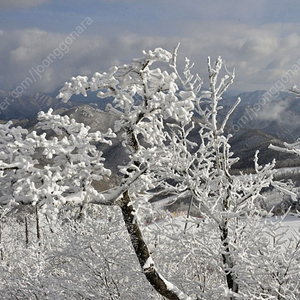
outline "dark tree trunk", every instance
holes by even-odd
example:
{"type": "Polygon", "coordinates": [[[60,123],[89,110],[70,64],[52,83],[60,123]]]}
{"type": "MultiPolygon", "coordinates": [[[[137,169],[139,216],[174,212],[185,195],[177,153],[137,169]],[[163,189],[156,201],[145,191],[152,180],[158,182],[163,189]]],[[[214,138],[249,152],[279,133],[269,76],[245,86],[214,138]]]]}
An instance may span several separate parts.
{"type": "Polygon", "coordinates": [[[25,240],[26,248],[28,248],[29,242],[29,237],[28,224],[28,220],[26,215],[25,218],[25,240]]]}
{"type": "Polygon", "coordinates": [[[165,281],[156,270],[154,265],[152,262],[149,250],[144,240],[140,229],[134,216],[134,209],[130,202],[130,197],[127,191],[123,195],[122,201],[120,205],[124,221],[131,240],[131,242],[142,269],[147,279],[157,292],[166,298],[171,300],[188,299],[188,296],[175,287],[171,289],[168,287],[165,281]],[[149,266],[149,261],[151,262],[149,266]]]}
{"type": "MultiPolygon", "coordinates": [[[[232,271],[231,269],[232,269],[234,265],[230,252],[228,241],[228,220],[224,220],[226,221],[221,225],[220,224],[221,238],[223,249],[222,258],[224,267],[226,274],[227,287],[234,293],[238,293],[238,285],[236,281],[235,275],[232,271]]],[[[233,300],[236,298],[234,297],[229,298],[233,300]]]]}

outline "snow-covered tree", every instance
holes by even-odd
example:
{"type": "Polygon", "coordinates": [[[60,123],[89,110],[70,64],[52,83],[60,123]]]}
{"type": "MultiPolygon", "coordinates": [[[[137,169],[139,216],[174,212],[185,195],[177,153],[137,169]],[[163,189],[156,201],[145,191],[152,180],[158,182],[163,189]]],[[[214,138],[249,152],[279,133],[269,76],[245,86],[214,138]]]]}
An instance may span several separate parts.
{"type": "Polygon", "coordinates": [[[60,213],[62,217],[55,220],[47,220],[44,214],[39,213],[40,221],[40,236],[37,240],[36,231],[36,217],[28,210],[6,216],[1,221],[1,241],[0,246],[3,254],[0,260],[0,270],[1,274],[0,291],[1,299],[60,299],[108,299],[113,300],[120,299],[162,299],[156,291],[147,282],[140,269],[135,255],[131,250],[130,241],[117,207],[88,206],[85,210],[85,217],[79,219],[75,217],[81,212],[80,208],[65,207],[60,213]],[[25,227],[28,232],[28,242],[26,243],[25,227]]]}
{"type": "Polygon", "coordinates": [[[98,97],[114,97],[113,104],[109,109],[120,117],[113,128],[115,132],[122,130],[123,145],[127,148],[129,163],[125,166],[120,166],[120,171],[124,176],[118,187],[101,194],[94,188],[93,183],[110,173],[103,165],[102,153],[97,150],[92,142],[105,142],[114,135],[110,130],[107,134],[89,132],[89,128],[68,118],[52,115],[52,111],[39,114],[40,127],[48,132],[40,135],[35,132],[28,134],[25,130],[18,135],[13,133],[15,129],[6,124],[5,138],[9,137],[10,141],[2,153],[1,177],[6,186],[12,190],[4,191],[2,203],[12,206],[19,204],[35,204],[39,206],[50,216],[54,217],[60,205],[90,203],[108,205],[118,205],[121,209],[123,216],[132,244],[145,275],[149,281],[159,293],[171,299],[189,299],[184,293],[161,276],[154,265],[148,248],[144,240],[138,224],[135,212],[134,204],[140,193],[155,188],[151,171],[159,162],[160,148],[165,141],[163,120],[170,117],[176,120],[191,118],[193,105],[187,94],[181,94],[176,83],[176,74],[172,72],[162,71],[158,68],[152,68],[153,63],[164,63],[169,64],[172,59],[172,54],[160,48],[145,53],[141,59],[136,59],[129,65],[113,68],[107,73],[100,74],[96,73],[90,81],[85,77],[72,78],[72,82],[65,85],[60,94],[64,101],[68,100],[72,94],[81,93],[85,95],[88,90],[98,90],[98,97]],[[41,168],[40,156],[34,160],[34,155],[39,149],[46,161],[45,166],[41,168]],[[28,152],[32,159],[25,163],[23,161],[24,151],[28,152]]]}
{"type": "MultiPolygon", "coordinates": [[[[222,120],[217,116],[222,107],[222,95],[233,82],[234,74],[223,68],[222,58],[218,58],[213,66],[208,59],[208,91],[201,91],[202,81],[198,75],[192,75],[193,66],[187,58],[182,73],[177,65],[177,46],[172,54],[161,48],[143,53],[143,57],[133,60],[131,64],[112,68],[106,73],[95,73],[90,80],[84,76],[73,77],[61,90],[58,97],[67,102],[73,94],[87,95],[89,91],[97,91],[100,98],[112,98],[112,103],[106,108],[117,116],[114,128],[105,133],[91,132],[89,127],[65,116],[52,115],[52,110],[38,115],[39,127],[46,133],[28,132],[24,129],[12,127],[11,123],[3,125],[0,137],[0,158],[1,206],[16,207],[23,204],[32,204],[54,220],[61,208],[75,205],[84,206],[95,205],[116,206],[120,208],[122,217],[132,245],[142,271],[146,278],[159,294],[168,299],[189,299],[250,298],[265,299],[270,294],[269,300],[286,294],[282,292],[292,282],[299,281],[294,269],[287,267],[299,259],[299,246],[293,248],[286,260],[277,265],[267,249],[269,239],[260,218],[265,214],[259,205],[262,189],[273,184],[274,162],[263,167],[258,164],[258,153],[254,159],[256,174],[231,175],[231,167],[236,160],[230,151],[229,137],[224,134],[228,119],[240,100],[231,108],[222,120]],[[151,227],[142,228],[143,221],[154,213],[148,199],[162,193],[183,197],[193,197],[194,206],[198,208],[201,218],[188,218],[187,226],[190,230],[183,231],[181,226],[166,216],[162,226],[171,229],[162,232],[160,228],[153,232],[151,227]],[[106,191],[98,191],[96,183],[112,173],[105,167],[102,155],[95,143],[109,143],[117,132],[121,132],[122,144],[126,149],[128,164],[119,167],[121,178],[119,184],[106,191]],[[258,269],[264,265],[264,276],[275,272],[281,287],[266,286],[258,269]],[[272,273],[268,273],[268,266],[273,263],[272,273]],[[196,129],[198,133],[196,140],[192,136],[196,129]],[[172,279],[173,284],[165,278],[166,274],[172,279]],[[165,257],[171,258],[169,262],[164,262],[165,257]],[[164,270],[163,276],[159,269],[164,270]]],[[[280,239],[275,239],[273,250],[279,251],[280,239]]]]}
{"type": "MultiPolygon", "coordinates": [[[[243,271],[247,268],[244,262],[250,257],[254,258],[253,252],[263,253],[266,249],[259,249],[258,243],[250,244],[255,240],[254,236],[245,238],[246,231],[254,233],[260,238],[266,238],[262,233],[265,226],[261,220],[267,213],[261,208],[262,190],[272,185],[283,190],[282,184],[273,182],[275,161],[262,167],[258,164],[258,151],[254,158],[255,174],[246,174],[232,175],[231,167],[237,160],[230,151],[230,135],[225,135],[226,122],[240,101],[240,98],[221,121],[217,118],[219,111],[223,109],[222,105],[222,95],[234,80],[234,74],[225,69],[225,75],[221,77],[222,61],[219,57],[213,66],[208,58],[209,90],[201,93],[190,83],[191,77],[181,81],[184,89],[193,95],[194,109],[197,118],[192,122],[188,120],[169,125],[171,129],[167,134],[168,138],[167,149],[161,159],[161,169],[155,172],[161,175],[160,179],[169,178],[163,182],[164,189],[179,195],[185,194],[187,198],[192,198],[195,206],[197,206],[202,216],[201,220],[194,218],[190,221],[203,228],[204,232],[209,228],[210,234],[214,241],[212,254],[205,257],[209,262],[217,258],[223,263],[219,263],[221,274],[226,279],[223,283],[216,279],[209,288],[215,295],[204,289],[208,299],[213,299],[216,295],[219,287],[219,297],[227,296],[231,299],[236,299],[241,295],[251,297],[248,287],[250,281],[248,273],[243,271]],[[195,137],[191,138],[191,133],[195,127],[199,129],[198,143],[195,143],[195,137]]],[[[251,270],[251,275],[257,280],[254,285],[259,294],[259,282],[255,273],[258,270],[254,268],[255,271],[251,270]]],[[[258,254],[255,261],[265,260],[264,255],[258,254]]],[[[205,249],[205,246],[201,240],[196,248],[205,249]]],[[[276,291],[271,291],[270,297],[276,296],[276,291]]],[[[263,276],[271,275],[266,271],[263,276]]],[[[297,248],[297,257],[299,252],[297,248]]],[[[176,65],[172,66],[176,69],[176,65]]]]}

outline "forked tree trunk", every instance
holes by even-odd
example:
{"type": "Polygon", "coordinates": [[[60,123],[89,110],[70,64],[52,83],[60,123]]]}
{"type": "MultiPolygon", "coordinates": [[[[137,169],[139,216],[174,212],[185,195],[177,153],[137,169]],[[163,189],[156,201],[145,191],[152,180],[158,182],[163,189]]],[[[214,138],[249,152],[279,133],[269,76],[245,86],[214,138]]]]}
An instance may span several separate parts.
{"type": "Polygon", "coordinates": [[[175,286],[164,279],[157,271],[151,258],[149,250],[143,238],[143,236],[134,215],[134,209],[130,202],[130,197],[127,191],[123,195],[122,201],[120,205],[124,221],[131,240],[131,242],[141,267],[147,279],[157,292],[166,298],[172,300],[187,300],[192,299],[185,294],[175,286]]]}
{"type": "MultiPolygon", "coordinates": [[[[134,207],[130,204],[131,200],[128,191],[123,193],[123,197],[120,206],[125,224],[131,240],[131,242],[140,265],[148,281],[154,288],[159,294],[170,300],[191,300],[191,298],[165,279],[158,273],[156,269],[148,248],[145,242],[141,231],[137,222],[135,218],[135,212],[134,207]]],[[[135,135],[133,128],[130,126],[124,129],[129,138],[127,142],[129,147],[133,152],[137,152],[139,147],[139,143],[135,135]]],[[[141,121],[145,114],[140,114],[135,122],[135,126],[141,121]]],[[[144,98],[144,106],[147,107],[148,105],[149,98],[146,96],[144,98]]],[[[135,162],[135,164],[138,168],[140,166],[140,162],[135,162]]],[[[144,86],[145,92],[145,96],[146,94],[146,86],[144,86]]],[[[132,170],[128,169],[129,173],[132,170]]]]}

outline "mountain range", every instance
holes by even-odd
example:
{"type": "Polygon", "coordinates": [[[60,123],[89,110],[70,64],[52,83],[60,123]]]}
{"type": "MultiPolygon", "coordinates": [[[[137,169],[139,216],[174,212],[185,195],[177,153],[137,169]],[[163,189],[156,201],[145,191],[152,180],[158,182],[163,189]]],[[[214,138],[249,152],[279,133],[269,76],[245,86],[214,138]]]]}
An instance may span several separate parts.
{"type": "MultiPolygon", "coordinates": [[[[275,157],[280,167],[289,166],[296,166],[300,165],[300,160],[293,156],[273,151],[267,148],[270,143],[280,145],[285,141],[292,142],[298,139],[300,135],[300,99],[296,98],[293,94],[281,92],[275,97],[269,98],[270,94],[265,91],[255,91],[240,94],[234,97],[230,96],[225,96],[222,100],[223,110],[220,110],[220,118],[224,117],[226,113],[236,101],[239,96],[242,100],[230,118],[225,132],[232,134],[231,142],[232,150],[236,156],[240,157],[240,161],[234,167],[238,169],[252,168],[255,150],[260,150],[260,162],[265,163],[269,162],[275,157]]],[[[94,130],[106,131],[109,127],[113,127],[114,120],[114,116],[104,111],[105,106],[112,99],[100,99],[96,97],[96,93],[90,95],[86,98],[81,96],[74,96],[69,102],[65,103],[51,95],[39,93],[34,95],[23,95],[15,99],[10,92],[0,91],[0,122],[5,122],[12,119],[16,125],[20,125],[26,128],[32,128],[36,123],[36,116],[38,112],[42,110],[46,111],[52,107],[57,113],[66,114],[80,122],[86,123],[94,130]]],[[[117,172],[116,166],[123,163],[124,153],[120,140],[116,140],[112,147],[106,147],[103,151],[107,161],[108,166],[117,172]]]]}

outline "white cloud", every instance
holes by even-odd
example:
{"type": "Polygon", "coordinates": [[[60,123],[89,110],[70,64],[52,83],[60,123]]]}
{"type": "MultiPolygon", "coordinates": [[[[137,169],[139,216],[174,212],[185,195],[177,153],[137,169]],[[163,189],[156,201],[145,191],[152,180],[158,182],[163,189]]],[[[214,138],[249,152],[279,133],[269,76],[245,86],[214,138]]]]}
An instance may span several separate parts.
{"type": "MultiPolygon", "coordinates": [[[[186,56],[196,63],[195,69],[206,82],[206,61],[208,54],[213,60],[221,54],[229,69],[236,68],[236,79],[232,89],[243,90],[268,89],[290,69],[299,59],[298,52],[300,48],[300,25],[294,24],[274,24],[258,27],[230,22],[221,21],[219,22],[197,24],[191,22],[185,29],[190,29],[189,34],[184,37],[180,35],[171,37],[159,36],[155,34],[151,35],[142,35],[134,34],[124,31],[111,37],[99,34],[91,35],[88,29],[68,46],[61,56],[57,51],[57,56],[42,73],[40,77],[29,87],[28,91],[50,92],[59,87],[72,76],[80,74],[85,75],[90,75],[97,71],[104,72],[112,65],[128,63],[132,58],[141,56],[142,50],[152,49],[156,47],[163,47],[170,51],[172,51],[177,42],[181,42],[179,54],[179,60],[183,61],[186,56]]],[[[66,38],[68,34],[55,33],[37,29],[25,29],[17,31],[4,32],[1,37],[0,52],[0,62],[1,66],[0,73],[2,77],[0,89],[13,89],[29,75],[29,71],[37,68],[66,38]]],[[[300,74],[296,72],[285,84],[287,89],[295,83],[300,83],[300,74]]]]}
{"type": "Polygon", "coordinates": [[[270,121],[279,120],[282,115],[285,111],[288,106],[288,103],[284,101],[279,101],[281,102],[272,102],[272,103],[265,106],[258,112],[259,118],[263,119],[261,120],[266,120],[270,121]]]}

